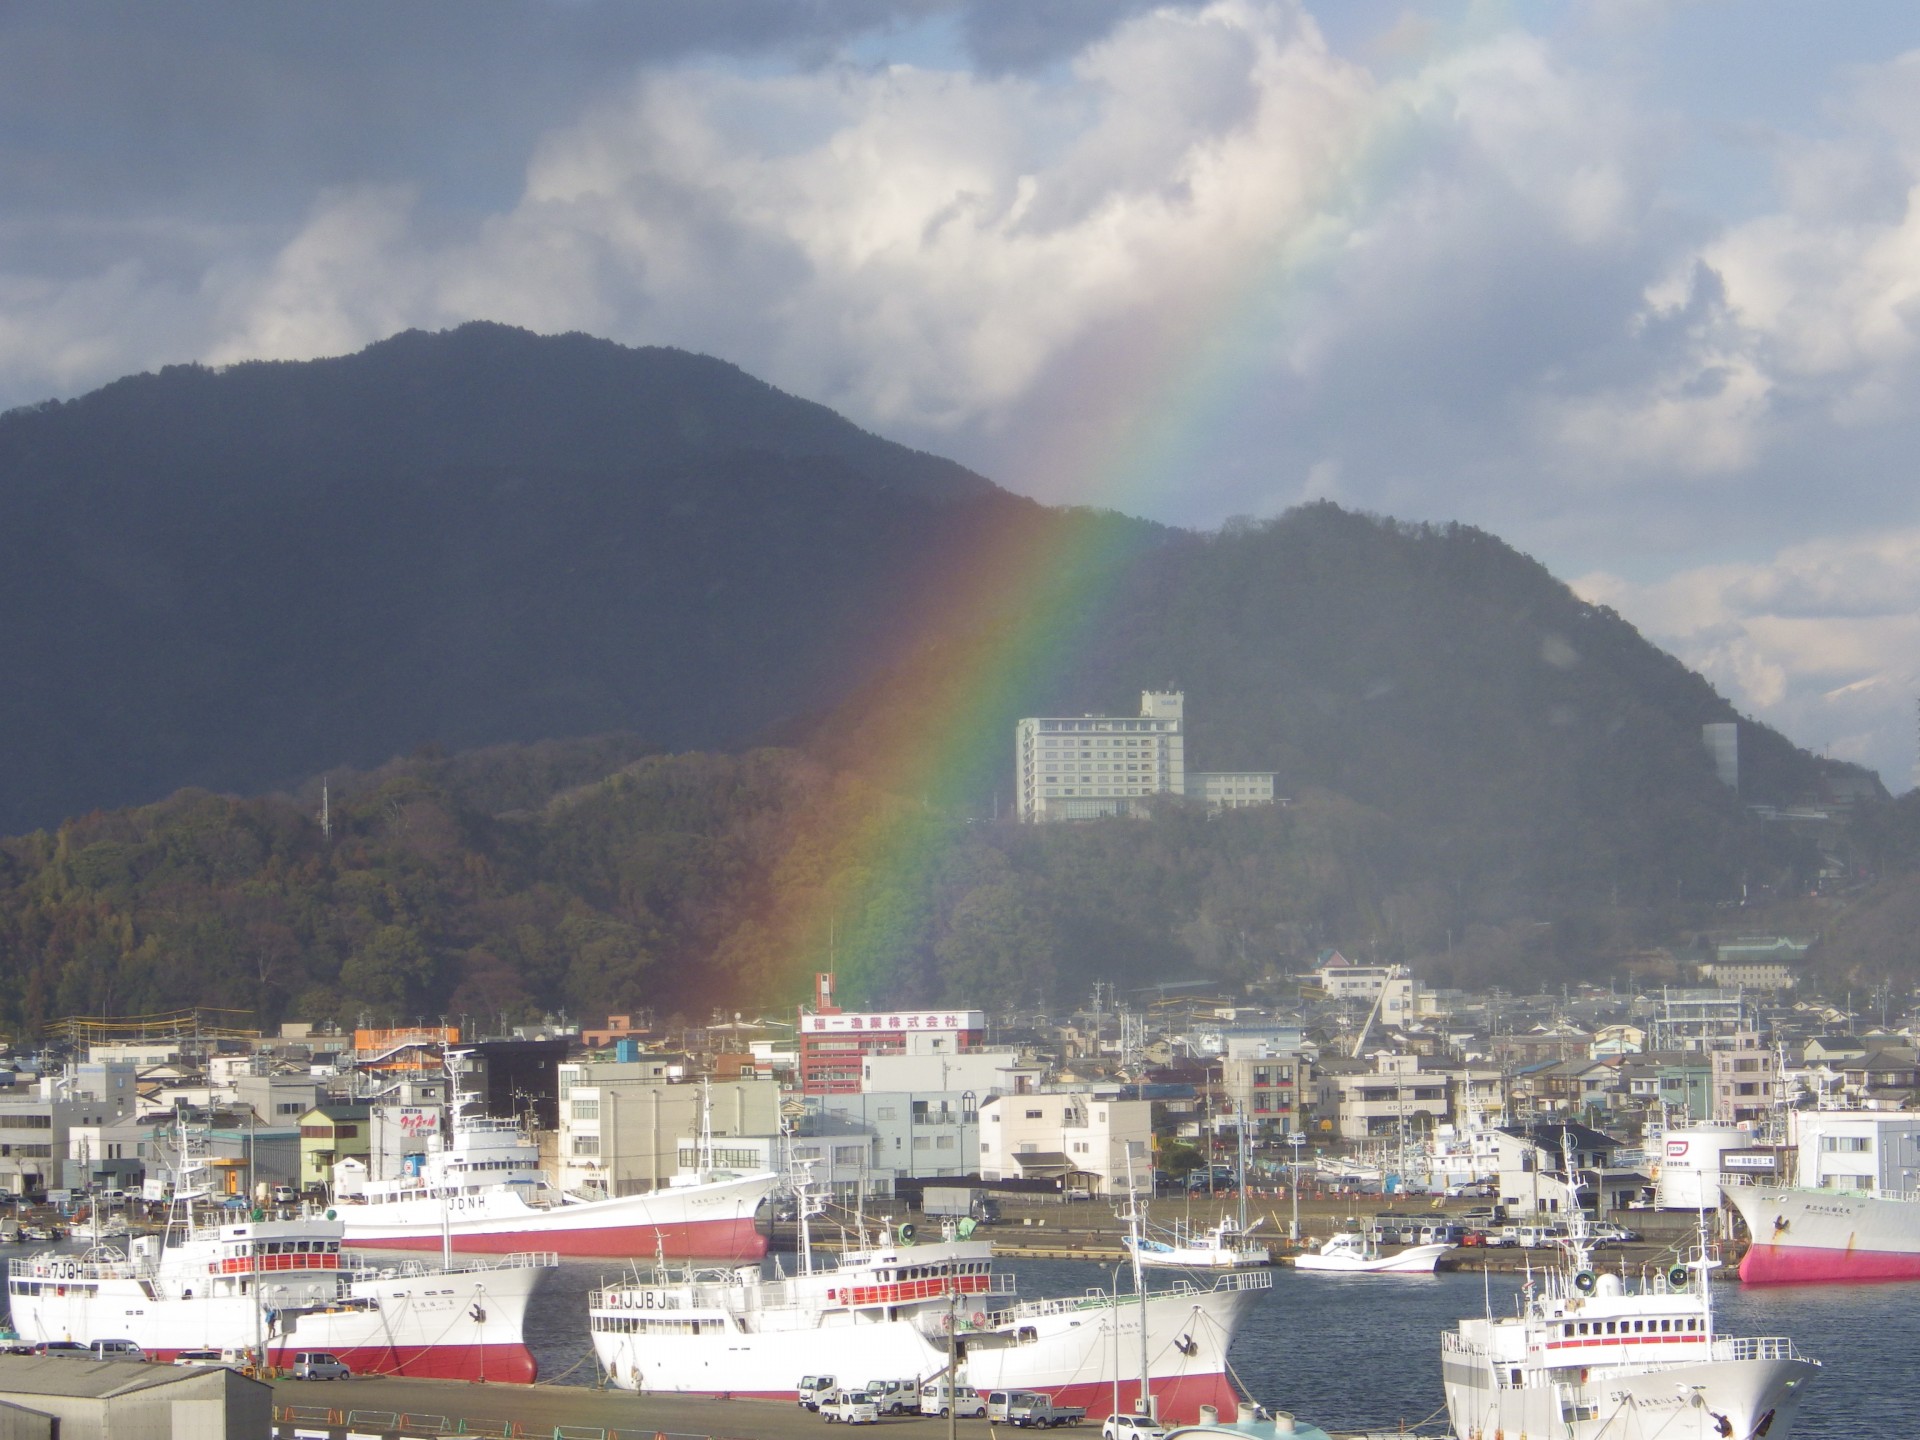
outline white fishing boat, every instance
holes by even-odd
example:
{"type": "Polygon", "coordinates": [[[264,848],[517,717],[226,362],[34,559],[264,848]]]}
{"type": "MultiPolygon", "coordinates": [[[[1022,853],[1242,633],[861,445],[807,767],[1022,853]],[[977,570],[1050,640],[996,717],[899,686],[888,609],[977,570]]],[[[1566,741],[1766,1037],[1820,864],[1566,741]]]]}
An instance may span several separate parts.
{"type": "Polygon", "coordinates": [[[1129,1235],[1124,1242],[1144,1267],[1203,1269],[1229,1269],[1270,1264],[1271,1256],[1267,1247],[1251,1240],[1249,1231],[1242,1229],[1230,1218],[1214,1226],[1196,1232],[1180,1222],[1167,1229],[1146,1231],[1137,1241],[1129,1235]]]}
{"type": "Polygon", "coordinates": [[[1443,1243],[1417,1244],[1388,1254],[1366,1237],[1356,1232],[1343,1232],[1329,1238],[1316,1249],[1297,1256],[1294,1263],[1297,1270],[1342,1274],[1433,1274],[1440,1257],[1453,1247],[1443,1243]]]}
{"type": "Polygon", "coordinates": [[[127,1250],[96,1243],[80,1256],[45,1251],[9,1262],[8,1291],[12,1323],[27,1342],[132,1339],[152,1358],[169,1360],[185,1349],[244,1350],[274,1366],[289,1364],[299,1351],[329,1351],[356,1373],[400,1374],[428,1378],[532,1382],[537,1368],[523,1337],[524,1310],[541,1275],[558,1262],[550,1251],[443,1264],[414,1261],[368,1265],[341,1253],[344,1227],[335,1219],[253,1213],[223,1222],[199,1218],[201,1158],[184,1135],[173,1213],[166,1235],[134,1237],[127,1250]]]}
{"type": "Polygon", "coordinates": [[[1012,1304],[1008,1278],[993,1273],[991,1246],[951,1228],[923,1243],[909,1225],[851,1248],[831,1267],[813,1264],[809,1222],[819,1211],[801,1181],[801,1248],[797,1273],[766,1275],[759,1265],[703,1270],[654,1265],[590,1295],[589,1324],[597,1359],[612,1384],[628,1390],[794,1399],[800,1378],[829,1370],[841,1388],[860,1388],[875,1380],[931,1380],[947,1367],[952,1343],[961,1348],[961,1383],[980,1390],[1013,1389],[1043,1392],[1059,1404],[1084,1407],[1091,1417],[1129,1411],[1144,1394],[1164,1417],[1196,1418],[1204,1404],[1230,1409],[1239,1403],[1225,1365],[1228,1347],[1244,1313],[1272,1278],[1266,1271],[1237,1271],[1204,1288],[1182,1280],[1148,1291],[1137,1269],[1135,1293],[1095,1290],[1079,1296],[1012,1304]]]}
{"type": "MultiPolygon", "coordinates": [[[[703,1137],[702,1162],[695,1174],[655,1191],[586,1201],[552,1186],[540,1165],[538,1145],[516,1121],[477,1114],[475,1094],[454,1091],[447,1136],[429,1135],[422,1173],[395,1180],[372,1180],[350,1191],[337,1186],[334,1205],[351,1247],[439,1250],[447,1241],[459,1252],[506,1253],[535,1244],[564,1256],[628,1258],[639,1254],[755,1261],[766,1253],[767,1240],[755,1221],[760,1207],[780,1181],[775,1171],[733,1172],[711,1164],[711,1145],[703,1137]]],[[[450,1091],[456,1077],[449,1066],[450,1091]]]]}
{"type": "MultiPolygon", "coordinates": [[[[1250,1238],[1260,1222],[1248,1223],[1245,1160],[1247,1145],[1243,1116],[1237,1116],[1236,1179],[1237,1218],[1225,1218],[1210,1228],[1196,1231],[1186,1222],[1176,1222],[1172,1227],[1154,1227],[1137,1199],[1130,1200],[1128,1213],[1138,1212],[1123,1242],[1140,1266],[1191,1269],[1229,1269],[1270,1264],[1271,1256],[1268,1248],[1250,1238]]],[[[1133,1182],[1129,1163],[1129,1186],[1133,1182]]]]}
{"type": "Polygon", "coordinates": [[[1574,1205],[1559,1267],[1529,1281],[1511,1316],[1465,1318],[1442,1338],[1443,1382],[1453,1434],[1461,1440],[1492,1440],[1495,1436],[1550,1435],[1569,1440],[1653,1440],[1790,1440],[1804,1385],[1818,1373],[1819,1363],[1797,1354],[1790,1339],[1729,1337],[1715,1333],[1711,1288],[1713,1263],[1703,1220],[1695,1250],[1688,1262],[1631,1277],[1594,1270],[1585,1213],[1574,1205]]]}

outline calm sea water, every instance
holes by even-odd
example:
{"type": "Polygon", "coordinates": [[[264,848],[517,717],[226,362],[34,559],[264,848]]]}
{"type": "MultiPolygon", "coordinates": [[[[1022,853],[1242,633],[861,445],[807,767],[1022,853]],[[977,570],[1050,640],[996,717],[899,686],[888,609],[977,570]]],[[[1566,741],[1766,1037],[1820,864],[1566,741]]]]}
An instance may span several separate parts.
{"type": "MultiPolygon", "coordinates": [[[[1388,1429],[1423,1424],[1430,1432],[1445,1428],[1438,1353],[1441,1332],[1462,1316],[1481,1313],[1490,1298],[1497,1312],[1511,1312],[1520,1283],[1512,1276],[1326,1277],[1276,1269],[1273,1289],[1261,1296],[1236,1339],[1230,1363],[1255,1399],[1332,1430],[1388,1429]]],[[[1717,1287],[1717,1326],[1729,1334],[1790,1336],[1802,1353],[1824,1361],[1824,1372],[1806,1394],[1797,1435],[1816,1440],[1907,1437],[1920,1431],[1920,1283],[1880,1286],[1791,1287],[1748,1290],[1732,1282],[1717,1287]]],[[[546,1380],[592,1385],[596,1378],[585,1322],[587,1291],[619,1273],[605,1262],[571,1261],[545,1281],[529,1316],[528,1337],[546,1380]]],[[[1000,1263],[1016,1275],[1023,1298],[1076,1293],[1111,1284],[1111,1268],[1097,1264],[1038,1260],[1000,1263]]]]}

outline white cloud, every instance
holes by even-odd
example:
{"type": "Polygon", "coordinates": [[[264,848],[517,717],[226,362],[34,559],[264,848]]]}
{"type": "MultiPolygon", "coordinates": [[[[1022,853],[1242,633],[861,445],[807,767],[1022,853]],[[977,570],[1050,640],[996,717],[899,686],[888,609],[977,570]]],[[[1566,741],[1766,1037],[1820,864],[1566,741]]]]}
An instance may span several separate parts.
{"type": "Polygon", "coordinates": [[[1322,218],[1319,204],[1372,117],[1366,76],[1331,55],[1292,5],[1221,0],[1203,10],[1143,14],[1083,51],[1063,79],[995,78],[901,66],[753,76],[718,67],[646,74],[625,98],[548,134],[531,161],[521,203],[466,237],[436,244],[409,230],[404,192],[371,189],[327,197],[258,282],[244,286],[214,355],[327,353],[373,339],[402,323],[429,324],[481,314],[547,328],[598,323],[637,337],[710,349],[878,426],[938,432],[1006,425],[1049,370],[1103,325],[1202,322],[1214,298],[1322,218]]]}
{"type": "Polygon", "coordinates": [[[1573,583],[1583,598],[1610,606],[1706,677],[1744,709],[1808,746],[1876,768],[1891,789],[1905,789],[1914,775],[1913,707],[1920,690],[1920,529],[1812,541],[1782,550],[1768,561],[1692,568],[1659,581],[1635,584],[1599,571],[1573,583]]]}

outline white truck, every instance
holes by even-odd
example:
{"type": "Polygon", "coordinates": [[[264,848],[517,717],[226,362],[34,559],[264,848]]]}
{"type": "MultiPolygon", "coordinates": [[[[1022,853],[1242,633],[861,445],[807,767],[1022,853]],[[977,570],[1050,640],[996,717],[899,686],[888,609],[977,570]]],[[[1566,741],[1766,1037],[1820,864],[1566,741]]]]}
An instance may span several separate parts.
{"type": "Polygon", "coordinates": [[[803,1376],[797,1386],[797,1402],[802,1408],[817,1411],[820,1401],[838,1388],[837,1378],[829,1374],[803,1376]]]}
{"type": "Polygon", "coordinates": [[[822,1419],[829,1423],[862,1424],[879,1423],[880,1408],[866,1392],[836,1390],[826,1394],[817,1404],[817,1410],[822,1419]]]}
{"type": "Polygon", "coordinates": [[[996,1202],[983,1191],[974,1187],[930,1186],[923,1191],[921,1203],[922,1212],[930,1219],[941,1218],[954,1219],[971,1218],[979,1222],[991,1222],[1000,1218],[996,1202]]]}
{"type": "Polygon", "coordinates": [[[876,1380],[869,1382],[865,1392],[881,1413],[897,1416],[909,1413],[920,1413],[920,1386],[917,1379],[899,1380],[876,1380]]]}
{"type": "Polygon", "coordinates": [[[1053,1428],[1064,1425],[1077,1425],[1085,1416],[1085,1408],[1057,1406],[1047,1394],[1035,1392],[1018,1392],[1010,1400],[1006,1408],[1007,1424],[1022,1428],[1053,1428]]]}

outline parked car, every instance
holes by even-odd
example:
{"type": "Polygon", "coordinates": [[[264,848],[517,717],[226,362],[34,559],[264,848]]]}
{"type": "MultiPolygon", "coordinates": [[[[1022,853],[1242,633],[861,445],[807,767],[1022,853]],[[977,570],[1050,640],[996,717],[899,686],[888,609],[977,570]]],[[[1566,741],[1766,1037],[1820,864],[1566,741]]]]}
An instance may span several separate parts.
{"type": "Polygon", "coordinates": [[[1165,1440],[1166,1431],[1153,1417],[1137,1414],[1113,1414],[1102,1424],[1102,1440],[1165,1440]]]}
{"type": "MultiPolygon", "coordinates": [[[[955,1385],[953,1393],[953,1402],[951,1407],[959,1418],[981,1417],[987,1414],[987,1398],[979,1391],[967,1385],[955,1385]]],[[[945,1379],[943,1377],[922,1386],[920,1393],[920,1412],[924,1415],[945,1417],[949,1409],[945,1379]]]]}
{"type": "Polygon", "coordinates": [[[330,1380],[351,1378],[351,1370],[334,1355],[328,1352],[297,1352],[292,1369],[292,1378],[299,1380],[330,1380]]]}
{"type": "Polygon", "coordinates": [[[223,1352],[218,1349],[187,1349],[177,1352],[172,1363],[177,1366],[219,1365],[224,1362],[223,1352]]]}
{"type": "Polygon", "coordinates": [[[1619,1225],[1613,1222],[1601,1221],[1590,1227],[1590,1238],[1595,1245],[1637,1243],[1643,1238],[1640,1232],[1619,1225]]]}
{"type": "Polygon", "coordinates": [[[817,1411],[827,1423],[866,1424],[878,1423],[880,1413],[878,1406],[865,1392],[834,1390],[822,1397],[817,1404],[817,1411]]]}
{"type": "Polygon", "coordinates": [[[43,1356],[92,1359],[93,1353],[90,1346],[70,1341],[44,1341],[33,1346],[33,1353],[43,1356]]]}
{"type": "Polygon", "coordinates": [[[96,1339],[87,1347],[96,1359],[146,1361],[145,1351],[135,1342],[130,1339],[96,1339]]]}

